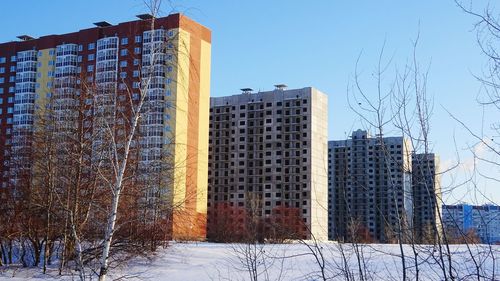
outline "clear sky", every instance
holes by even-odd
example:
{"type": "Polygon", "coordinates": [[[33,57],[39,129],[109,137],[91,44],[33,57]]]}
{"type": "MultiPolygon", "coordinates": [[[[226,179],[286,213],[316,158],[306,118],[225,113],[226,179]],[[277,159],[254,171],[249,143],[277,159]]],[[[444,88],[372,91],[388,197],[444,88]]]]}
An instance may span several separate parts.
{"type": "MultiPolygon", "coordinates": [[[[450,111],[479,132],[483,118],[483,110],[475,103],[481,87],[472,74],[480,74],[486,63],[476,43],[476,34],[473,29],[474,19],[462,12],[452,0],[392,1],[385,0],[343,1],[254,0],[250,1],[218,0],[189,0],[163,4],[163,14],[173,11],[184,13],[212,30],[212,69],[211,96],[221,96],[239,93],[240,88],[248,87],[258,90],[271,90],[274,84],[283,83],[294,89],[311,85],[329,95],[329,139],[341,139],[352,130],[361,126],[359,118],[349,109],[346,99],[346,88],[353,75],[356,60],[362,51],[359,67],[367,82],[375,68],[379,52],[385,40],[386,53],[393,58],[394,64],[402,67],[411,54],[413,41],[420,30],[419,58],[422,65],[429,65],[428,93],[434,96],[434,113],[432,119],[431,138],[434,151],[440,155],[443,166],[449,166],[456,161],[458,151],[463,165],[452,173],[443,176],[443,185],[457,184],[474,162],[465,148],[475,142],[457,123],[451,119],[445,109],[450,111]]],[[[147,11],[142,0],[92,0],[78,1],[56,0],[47,1],[25,0],[21,1],[2,1],[2,10],[9,11],[0,17],[0,42],[15,40],[17,35],[26,34],[36,37],[51,34],[60,34],[91,27],[93,22],[104,20],[113,23],[134,20],[136,15],[147,11]]],[[[446,194],[445,199],[449,204],[461,200],[472,202],[487,202],[482,194],[470,192],[472,187],[465,185],[457,188],[452,196],[446,194]]],[[[479,180],[479,190],[496,203],[500,203],[500,183],[492,181],[479,180]]],[[[499,111],[486,111],[484,119],[489,120],[500,120],[499,111]]],[[[500,172],[490,167],[481,167],[481,171],[499,179],[500,172]]],[[[484,154],[484,149],[480,147],[475,150],[484,154]]],[[[368,93],[375,93],[368,87],[368,93]]]]}

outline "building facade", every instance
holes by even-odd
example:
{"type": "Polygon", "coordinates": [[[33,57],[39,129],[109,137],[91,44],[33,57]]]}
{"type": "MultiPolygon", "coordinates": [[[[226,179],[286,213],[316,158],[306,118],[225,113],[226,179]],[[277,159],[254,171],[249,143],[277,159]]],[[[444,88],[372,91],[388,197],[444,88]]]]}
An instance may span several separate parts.
{"type": "Polygon", "coordinates": [[[412,217],[411,156],[406,140],[402,137],[371,137],[367,131],[359,130],[353,132],[351,138],[346,140],[332,141],[328,142],[329,216],[329,240],[351,240],[358,239],[367,242],[375,241],[388,242],[395,238],[396,233],[406,232],[411,225],[412,217]]]}
{"type": "MultiPolygon", "coordinates": [[[[161,18],[154,18],[149,15],[139,15],[139,20],[112,25],[106,22],[95,23],[96,27],[61,35],[44,36],[36,39],[25,35],[19,37],[20,41],[0,43],[0,188],[3,195],[30,179],[33,174],[32,157],[36,140],[33,135],[37,128],[37,118],[43,110],[50,110],[53,117],[52,127],[61,138],[60,145],[64,148],[65,138],[81,123],[82,138],[89,138],[92,142],[92,151],[89,156],[93,163],[106,154],[103,145],[106,139],[103,129],[126,124],[130,114],[129,104],[136,104],[143,96],[147,96],[144,112],[139,124],[136,148],[139,153],[137,162],[138,168],[145,176],[143,182],[147,181],[149,173],[158,173],[159,164],[166,160],[164,151],[168,150],[169,171],[171,180],[166,184],[154,184],[144,196],[147,202],[159,192],[169,197],[172,205],[182,211],[172,215],[172,237],[204,238],[206,233],[206,207],[208,164],[208,128],[210,77],[211,31],[179,13],[161,18]],[[122,116],[109,120],[109,110],[122,116]]],[[[124,132],[117,129],[116,135],[121,136],[124,132]]]]}
{"type": "Polygon", "coordinates": [[[462,241],[464,236],[477,235],[482,243],[495,244],[500,243],[500,206],[492,205],[480,205],[459,204],[455,205],[442,205],[442,212],[444,228],[448,235],[448,239],[454,239],[458,242],[462,241]]]}
{"type": "Polygon", "coordinates": [[[209,175],[208,198],[208,237],[213,240],[222,240],[241,239],[250,232],[256,230],[259,239],[274,238],[308,238],[327,239],[327,96],[314,88],[286,90],[284,85],[277,85],[275,90],[271,91],[252,93],[250,89],[244,89],[242,94],[224,97],[211,98],[210,109],[209,175]]]}
{"type": "Polygon", "coordinates": [[[412,176],[413,198],[413,226],[415,237],[417,241],[430,243],[438,238],[438,233],[441,228],[439,219],[442,202],[441,189],[439,173],[439,159],[434,153],[422,154],[413,153],[412,158],[412,176]]]}

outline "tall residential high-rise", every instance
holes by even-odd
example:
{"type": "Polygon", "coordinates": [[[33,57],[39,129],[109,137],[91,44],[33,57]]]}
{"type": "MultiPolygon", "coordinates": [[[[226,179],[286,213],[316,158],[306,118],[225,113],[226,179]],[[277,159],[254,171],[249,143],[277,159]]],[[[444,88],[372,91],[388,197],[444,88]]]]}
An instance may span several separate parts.
{"type": "Polygon", "coordinates": [[[407,142],[403,137],[371,137],[367,131],[358,130],[353,132],[350,139],[328,142],[328,149],[329,167],[328,171],[329,183],[329,238],[333,240],[348,240],[355,239],[388,242],[392,240],[398,232],[406,232],[411,224],[412,217],[411,170],[411,156],[407,142]]]}
{"type": "Polygon", "coordinates": [[[259,238],[310,238],[312,234],[316,239],[327,239],[327,96],[314,88],[307,88],[286,90],[284,85],[276,85],[276,89],[272,91],[252,93],[250,89],[244,89],[242,94],[224,97],[211,98],[210,107],[209,175],[208,198],[208,238],[216,240],[240,239],[255,229],[259,238]]]}
{"type": "Polygon", "coordinates": [[[436,240],[440,228],[439,226],[440,222],[439,218],[442,202],[440,181],[438,173],[439,165],[439,159],[434,153],[420,154],[414,153],[412,156],[412,176],[413,198],[413,227],[416,241],[429,243],[436,240]]]}
{"type": "MultiPolygon", "coordinates": [[[[168,149],[169,172],[172,179],[166,187],[156,182],[144,198],[159,192],[169,197],[172,204],[182,211],[172,214],[172,237],[204,238],[206,234],[206,206],[208,167],[208,140],[211,50],[211,30],[178,13],[158,19],[146,14],[138,16],[139,20],[112,25],[104,21],[95,23],[96,27],[61,35],[52,35],[35,38],[25,35],[19,37],[20,41],[0,43],[0,188],[3,193],[11,187],[19,186],[23,180],[29,181],[33,171],[31,160],[37,140],[32,137],[37,127],[37,117],[42,110],[50,110],[54,121],[52,128],[61,136],[70,132],[83,119],[82,138],[91,138],[93,152],[88,157],[94,161],[105,153],[102,143],[107,140],[104,131],[130,122],[131,104],[137,103],[141,96],[147,94],[144,112],[140,120],[137,139],[134,145],[139,151],[137,165],[147,176],[149,172],[158,172],[159,162],[167,160],[163,152],[168,149]],[[109,119],[108,111],[112,111],[113,120],[109,119]]],[[[127,130],[126,126],[112,133],[121,138],[127,130]]],[[[64,138],[61,138],[60,151],[64,150],[64,138]]]]}

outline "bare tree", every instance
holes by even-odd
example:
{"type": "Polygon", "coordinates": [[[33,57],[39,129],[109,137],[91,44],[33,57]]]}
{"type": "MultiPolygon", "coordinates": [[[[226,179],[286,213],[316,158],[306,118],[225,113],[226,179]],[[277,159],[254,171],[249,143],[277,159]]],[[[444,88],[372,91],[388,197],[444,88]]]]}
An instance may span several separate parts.
{"type": "MultiPolygon", "coordinates": [[[[120,112],[117,99],[116,86],[107,87],[106,84],[98,85],[94,102],[98,112],[94,116],[94,134],[100,141],[101,146],[95,156],[97,160],[98,170],[102,183],[109,188],[111,204],[106,214],[107,220],[104,233],[99,276],[99,280],[106,281],[109,265],[109,260],[114,237],[115,237],[119,206],[122,199],[122,195],[126,188],[125,181],[130,168],[130,158],[134,143],[137,139],[140,121],[145,115],[151,95],[151,86],[154,82],[154,74],[157,64],[162,60],[162,56],[167,48],[166,41],[159,41],[150,45],[147,63],[143,63],[142,74],[138,98],[134,98],[131,87],[125,84],[125,90],[129,103],[130,116],[119,116],[124,113],[120,112]],[[126,120],[126,127],[121,126],[120,120],[126,120]]],[[[148,7],[152,16],[150,20],[151,30],[155,31],[155,18],[159,12],[161,1],[150,1],[148,7]]],[[[151,41],[155,34],[151,34],[151,41]]]]}
{"type": "MultiPolygon", "coordinates": [[[[498,7],[490,3],[481,11],[476,11],[472,1],[467,5],[463,1],[455,0],[455,2],[460,9],[477,20],[474,26],[477,33],[477,43],[488,62],[488,66],[482,73],[474,76],[483,85],[484,95],[478,97],[477,102],[484,110],[489,109],[493,114],[497,114],[500,110],[500,58],[498,44],[500,36],[500,16],[498,16],[498,7]]],[[[451,117],[456,121],[479,143],[485,147],[491,155],[491,157],[480,155],[472,151],[474,158],[478,161],[497,168],[500,167],[498,159],[500,155],[500,144],[496,138],[500,133],[500,123],[496,120],[491,120],[490,124],[481,124],[481,128],[475,129],[468,125],[458,117],[450,112],[451,117]]],[[[479,175],[484,178],[495,183],[500,181],[493,175],[489,175],[478,171],[479,175]]],[[[487,197],[487,201],[495,203],[487,197]]]]}
{"type": "MultiPolygon", "coordinates": [[[[405,182],[397,182],[396,178],[392,173],[391,163],[398,163],[398,166],[403,167],[401,172],[405,174],[408,170],[404,163],[393,158],[384,139],[384,135],[389,127],[392,125],[399,111],[392,111],[390,106],[394,97],[395,89],[395,79],[393,78],[387,83],[387,73],[392,64],[392,58],[385,60],[385,42],[379,54],[378,64],[374,73],[375,85],[373,91],[367,91],[362,87],[358,67],[359,57],[356,66],[354,81],[354,91],[348,92],[348,100],[351,108],[361,119],[368,127],[374,129],[376,134],[378,151],[376,157],[381,160],[381,164],[376,168],[386,173],[388,178],[386,194],[377,194],[383,198],[388,198],[389,202],[395,212],[395,215],[387,213],[382,206],[376,205],[376,211],[385,222],[384,231],[386,240],[395,239],[399,246],[402,270],[402,279],[407,280],[407,263],[403,245],[405,242],[405,236],[408,230],[409,220],[407,213],[400,201],[408,196],[407,191],[404,187],[405,182]]],[[[405,160],[409,155],[406,147],[402,147],[405,160]]]]}

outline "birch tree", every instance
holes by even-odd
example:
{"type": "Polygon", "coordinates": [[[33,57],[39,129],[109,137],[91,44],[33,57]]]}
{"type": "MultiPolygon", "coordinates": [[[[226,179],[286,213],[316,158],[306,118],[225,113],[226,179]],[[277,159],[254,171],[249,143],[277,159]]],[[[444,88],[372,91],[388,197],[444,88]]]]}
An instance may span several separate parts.
{"type": "MultiPolygon", "coordinates": [[[[100,145],[98,149],[99,153],[93,156],[97,161],[97,169],[100,182],[107,188],[111,202],[107,210],[100,265],[99,280],[104,281],[108,273],[112,245],[116,235],[119,207],[123,199],[124,193],[131,188],[126,182],[127,177],[133,177],[135,173],[145,173],[141,175],[135,175],[135,179],[142,176],[142,183],[147,182],[151,183],[162,178],[152,176],[151,169],[133,169],[132,156],[144,146],[140,147],[140,138],[141,122],[146,122],[146,118],[153,118],[158,110],[164,111],[165,103],[156,98],[156,92],[152,89],[159,82],[155,73],[166,73],[165,55],[173,50],[168,47],[174,44],[168,41],[173,38],[160,36],[156,34],[155,18],[158,16],[162,1],[154,0],[146,3],[152,17],[149,20],[151,32],[147,47],[143,52],[140,85],[137,96],[133,91],[132,87],[126,83],[120,83],[125,87],[120,89],[126,96],[128,112],[119,109],[123,106],[117,98],[115,88],[111,88],[97,84],[94,105],[96,112],[94,116],[94,136],[100,145]],[[156,41],[157,37],[164,38],[156,41]]],[[[147,150],[151,159],[163,161],[167,157],[160,151],[147,150]]],[[[156,184],[152,189],[150,184],[146,184],[146,190],[141,190],[147,193],[142,195],[147,197],[155,193],[162,192],[156,184]]],[[[153,172],[164,170],[165,167],[152,167],[153,172]]],[[[164,201],[159,201],[152,204],[156,206],[164,201]]],[[[160,80],[164,83],[165,76],[160,80]]],[[[153,219],[158,216],[154,214],[153,219]]],[[[166,196],[171,194],[162,194],[166,196]]]]}

